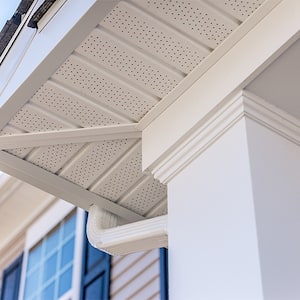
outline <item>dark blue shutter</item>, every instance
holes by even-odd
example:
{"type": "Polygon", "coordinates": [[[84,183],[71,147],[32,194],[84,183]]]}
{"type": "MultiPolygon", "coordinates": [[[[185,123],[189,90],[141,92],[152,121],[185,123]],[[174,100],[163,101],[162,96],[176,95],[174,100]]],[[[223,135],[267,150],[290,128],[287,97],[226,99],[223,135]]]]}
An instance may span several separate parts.
{"type": "Polygon", "coordinates": [[[81,300],[104,300],[109,299],[110,281],[110,274],[111,256],[91,246],[87,239],[85,234],[83,249],[83,270],[82,279],[81,300]]]}
{"type": "Polygon", "coordinates": [[[168,250],[165,248],[161,248],[159,249],[160,253],[160,292],[161,300],[168,300],[169,298],[169,292],[168,281],[168,250]]]}
{"type": "Polygon", "coordinates": [[[2,284],[1,295],[0,299],[3,300],[17,300],[18,298],[20,282],[21,273],[22,265],[22,261],[23,255],[22,255],[12,263],[8,268],[4,270],[2,279],[2,284]]]}

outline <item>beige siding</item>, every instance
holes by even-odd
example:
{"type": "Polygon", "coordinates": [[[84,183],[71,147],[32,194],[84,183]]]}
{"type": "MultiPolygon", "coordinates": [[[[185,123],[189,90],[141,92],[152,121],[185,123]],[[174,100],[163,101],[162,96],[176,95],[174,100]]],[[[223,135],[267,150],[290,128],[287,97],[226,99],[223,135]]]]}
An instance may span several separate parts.
{"type": "Polygon", "coordinates": [[[125,256],[112,258],[111,283],[111,300],[122,300],[129,299],[131,300],[160,299],[159,263],[159,249],[149,251],[136,253],[125,256]]]}

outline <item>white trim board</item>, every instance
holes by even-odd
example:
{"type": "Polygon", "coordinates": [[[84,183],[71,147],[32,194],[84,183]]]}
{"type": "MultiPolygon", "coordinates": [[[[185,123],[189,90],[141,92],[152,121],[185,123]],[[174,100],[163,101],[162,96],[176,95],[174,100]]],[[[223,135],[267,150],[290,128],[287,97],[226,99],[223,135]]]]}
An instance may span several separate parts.
{"type": "Polygon", "coordinates": [[[74,143],[85,143],[123,139],[134,139],[141,138],[142,132],[136,128],[136,124],[121,124],[123,125],[105,126],[88,128],[68,129],[56,131],[39,132],[16,134],[0,136],[0,150],[29,147],[31,148],[36,147],[74,143]]]}
{"type": "Polygon", "coordinates": [[[143,170],[150,168],[159,159],[176,149],[177,144],[188,138],[192,131],[196,131],[203,123],[203,121],[212,110],[217,109],[225,101],[231,98],[237,92],[242,89],[266,67],[295,41],[300,37],[300,1],[291,1],[287,0],[280,3],[225,54],[188,89],[181,94],[174,102],[147,127],[143,131],[143,170]],[[272,39],[267,39],[268,36],[272,36],[272,39]]]}
{"type": "Polygon", "coordinates": [[[249,118],[298,145],[300,145],[300,121],[282,110],[270,104],[256,95],[245,91],[241,91],[234,97],[220,106],[218,110],[210,112],[205,121],[196,131],[192,133],[184,140],[171,152],[167,154],[153,165],[151,170],[155,178],[166,184],[182,170],[208,148],[226,132],[240,120],[245,117],[249,118]]]}
{"type": "Polygon", "coordinates": [[[0,150],[0,169],[7,173],[20,179],[62,199],[68,201],[77,206],[87,210],[88,210],[91,204],[96,204],[100,207],[129,221],[137,221],[142,220],[145,218],[109,200],[95,194],[63,178],[49,172],[43,169],[6,152],[0,150]]]}

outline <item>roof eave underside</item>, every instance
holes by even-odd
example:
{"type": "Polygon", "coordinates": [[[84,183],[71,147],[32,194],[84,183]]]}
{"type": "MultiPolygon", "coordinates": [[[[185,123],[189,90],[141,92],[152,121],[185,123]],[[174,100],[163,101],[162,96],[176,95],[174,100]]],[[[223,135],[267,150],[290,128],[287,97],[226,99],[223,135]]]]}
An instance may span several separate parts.
{"type": "MultiPolygon", "coordinates": [[[[4,171],[75,204],[87,210],[91,204],[97,204],[127,220],[134,221],[166,213],[166,188],[153,179],[151,175],[142,173],[140,161],[141,157],[140,132],[145,127],[174,101],[182,92],[186,90],[228,51],[280,1],[267,1],[248,17],[239,11],[235,15],[222,1],[221,7],[216,7],[213,1],[188,1],[189,5],[194,5],[193,10],[182,7],[177,22],[171,14],[164,16],[164,12],[155,11],[154,1],[89,1],[83,15],[73,9],[71,19],[63,30],[56,30],[56,26],[67,19],[72,3],[67,3],[55,17],[56,22],[50,23],[47,28],[33,39],[31,46],[16,72],[16,79],[1,96],[9,99],[0,110],[0,126],[4,134],[12,134],[12,137],[3,137],[0,158],[0,167],[4,171]],[[209,38],[207,32],[211,32],[212,28],[207,28],[199,35],[182,23],[188,11],[194,14],[195,9],[204,18],[208,11],[213,13],[211,19],[224,28],[223,36],[217,40],[217,32],[213,38],[209,38]],[[110,90],[104,100],[91,92],[97,86],[82,86],[91,82],[95,79],[108,87],[117,84],[112,89],[121,92],[108,101],[110,90]],[[60,98],[61,103],[68,99],[70,107],[77,103],[77,112],[70,113],[58,103],[51,106],[51,101],[43,101],[53,95],[60,98]],[[123,104],[114,100],[124,94],[139,102],[138,109],[131,107],[130,102],[123,104]],[[69,157],[61,157],[60,165],[55,162],[45,162],[45,156],[57,155],[56,150],[60,153],[68,152],[69,157]],[[116,187],[123,181],[125,176],[130,178],[117,194],[109,185],[116,187]],[[92,158],[99,155],[99,168],[93,173],[95,166],[91,165],[92,158]],[[145,28],[149,28],[149,36],[138,40],[145,28]],[[153,44],[153,37],[156,33],[157,43],[168,43],[163,47],[153,44]],[[142,27],[135,34],[132,28],[138,24],[142,27]],[[91,112],[94,112],[94,120],[106,119],[100,122],[90,120],[91,112]],[[84,171],[87,167],[88,178],[80,178],[84,171]],[[122,24],[126,20],[131,23],[132,27],[122,24]],[[81,82],[75,74],[82,73],[81,82]]],[[[178,3],[170,8],[173,12],[178,10],[178,3]]],[[[159,1],[162,5],[166,5],[166,1],[159,1]]]]}

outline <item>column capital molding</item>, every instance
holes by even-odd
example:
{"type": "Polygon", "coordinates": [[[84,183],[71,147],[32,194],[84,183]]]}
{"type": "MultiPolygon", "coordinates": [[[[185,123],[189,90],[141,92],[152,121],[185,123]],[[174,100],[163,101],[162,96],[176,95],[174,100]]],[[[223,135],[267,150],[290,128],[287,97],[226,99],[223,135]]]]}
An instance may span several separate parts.
{"type": "Polygon", "coordinates": [[[168,152],[163,154],[148,168],[152,173],[156,179],[165,184],[170,181],[188,165],[205,151],[225,133],[233,127],[238,122],[243,118],[247,118],[252,120],[280,135],[294,143],[300,146],[300,121],[286,112],[251,93],[243,90],[239,92],[234,96],[220,105],[215,109],[209,112],[192,132],[190,132],[168,152]]]}

